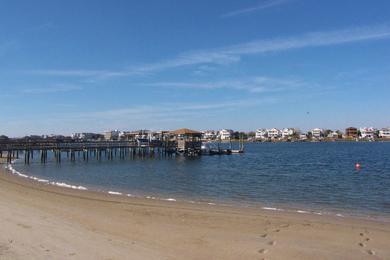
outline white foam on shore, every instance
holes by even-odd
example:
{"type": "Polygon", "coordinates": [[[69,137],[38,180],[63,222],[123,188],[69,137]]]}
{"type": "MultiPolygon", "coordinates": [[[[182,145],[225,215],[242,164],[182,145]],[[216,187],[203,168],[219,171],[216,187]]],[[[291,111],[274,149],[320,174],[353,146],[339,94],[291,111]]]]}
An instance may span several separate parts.
{"type": "Polygon", "coordinates": [[[261,208],[265,210],[280,211],[285,211],[283,209],[270,207],[263,207],[261,208]]]}
{"type": "Polygon", "coordinates": [[[169,201],[176,202],[177,200],[173,198],[168,198],[163,200],[169,201]]]}
{"type": "Polygon", "coordinates": [[[114,195],[123,195],[123,193],[114,191],[108,191],[109,194],[114,195]]]}
{"type": "Polygon", "coordinates": [[[74,189],[81,190],[88,190],[86,187],[82,186],[71,185],[66,183],[60,182],[50,182],[50,181],[46,179],[42,179],[34,176],[29,176],[21,173],[13,168],[13,166],[12,164],[17,160],[13,160],[11,164],[8,164],[5,168],[9,170],[11,173],[20,177],[26,178],[42,183],[44,183],[61,187],[74,189]]]}
{"type": "Polygon", "coordinates": [[[87,188],[82,186],[69,185],[69,184],[61,182],[50,182],[50,184],[55,185],[61,187],[74,189],[81,190],[87,190],[87,188]]]}
{"type": "Polygon", "coordinates": [[[302,210],[298,210],[295,212],[299,213],[304,214],[309,214],[310,212],[302,210]]]}

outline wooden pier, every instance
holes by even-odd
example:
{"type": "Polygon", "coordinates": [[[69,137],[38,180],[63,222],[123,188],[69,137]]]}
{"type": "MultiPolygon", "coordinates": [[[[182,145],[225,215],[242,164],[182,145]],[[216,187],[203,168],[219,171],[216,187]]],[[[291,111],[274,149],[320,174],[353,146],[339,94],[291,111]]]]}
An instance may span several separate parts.
{"type": "Polygon", "coordinates": [[[7,156],[7,163],[11,163],[15,159],[22,159],[19,157],[23,156],[25,164],[29,164],[37,155],[41,163],[46,164],[49,158],[60,164],[64,157],[65,158],[70,161],[74,162],[78,160],[88,161],[93,159],[99,161],[103,159],[112,160],[115,158],[125,159],[126,158],[163,156],[171,156],[176,153],[176,142],[170,141],[155,141],[151,142],[147,145],[140,146],[137,142],[131,141],[87,141],[83,142],[77,141],[68,142],[54,141],[30,141],[10,140],[12,141],[0,142],[0,159],[3,155],[7,156]],[[49,156],[50,152],[52,156],[49,156]]]}

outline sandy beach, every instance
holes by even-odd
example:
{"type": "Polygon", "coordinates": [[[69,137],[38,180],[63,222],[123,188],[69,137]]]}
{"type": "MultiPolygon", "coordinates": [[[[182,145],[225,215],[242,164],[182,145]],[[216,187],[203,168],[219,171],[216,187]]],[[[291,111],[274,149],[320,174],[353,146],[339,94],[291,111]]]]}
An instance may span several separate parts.
{"type": "Polygon", "coordinates": [[[0,259],[390,259],[390,222],[378,222],[358,219],[271,211],[165,201],[131,198],[87,191],[80,191],[43,184],[14,176],[5,171],[4,164],[1,164],[0,177],[0,259]]]}

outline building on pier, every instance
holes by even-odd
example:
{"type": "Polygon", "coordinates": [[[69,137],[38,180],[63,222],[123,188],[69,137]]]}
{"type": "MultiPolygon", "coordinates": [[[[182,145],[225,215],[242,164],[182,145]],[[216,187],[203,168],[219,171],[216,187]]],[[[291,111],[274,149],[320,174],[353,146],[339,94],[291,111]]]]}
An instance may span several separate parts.
{"type": "Polygon", "coordinates": [[[202,133],[198,131],[192,130],[186,128],[182,128],[171,132],[176,140],[177,144],[177,152],[181,153],[190,154],[198,154],[201,152],[202,140],[201,142],[202,134],[202,133]]]}

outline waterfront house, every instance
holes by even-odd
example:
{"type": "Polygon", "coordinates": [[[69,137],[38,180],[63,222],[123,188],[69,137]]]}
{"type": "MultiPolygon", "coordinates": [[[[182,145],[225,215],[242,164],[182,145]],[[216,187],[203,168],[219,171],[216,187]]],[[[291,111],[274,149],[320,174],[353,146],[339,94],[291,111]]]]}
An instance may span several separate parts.
{"type": "Polygon", "coordinates": [[[299,135],[299,139],[303,141],[306,140],[307,140],[307,134],[306,133],[302,133],[299,135]]]}
{"type": "Polygon", "coordinates": [[[390,139],[390,127],[388,128],[382,128],[379,132],[379,137],[382,138],[390,139]]]}
{"type": "Polygon", "coordinates": [[[221,141],[222,140],[230,140],[233,136],[233,130],[229,129],[224,129],[220,131],[219,130],[219,135],[218,135],[221,141]]]}
{"type": "Polygon", "coordinates": [[[266,132],[267,130],[267,134],[268,138],[273,139],[277,139],[281,137],[281,131],[279,129],[273,128],[271,129],[267,129],[266,132]]]}
{"type": "Polygon", "coordinates": [[[92,133],[75,133],[71,135],[72,139],[88,141],[86,140],[99,140],[104,138],[104,136],[100,134],[92,133]]]}
{"type": "Polygon", "coordinates": [[[105,140],[118,140],[119,138],[120,131],[118,130],[113,130],[111,131],[106,131],[104,132],[104,136],[105,140]]]}
{"type": "Polygon", "coordinates": [[[357,138],[358,136],[358,129],[354,127],[349,127],[347,128],[346,128],[345,132],[345,136],[348,138],[357,138]]]}
{"type": "Polygon", "coordinates": [[[264,140],[268,138],[267,131],[266,129],[257,129],[255,133],[255,139],[258,140],[264,140]]]}
{"type": "Polygon", "coordinates": [[[206,130],[208,131],[204,131],[202,134],[202,139],[207,140],[215,140],[217,137],[217,133],[213,130],[206,130]]]}
{"type": "Polygon", "coordinates": [[[295,135],[296,131],[294,128],[284,128],[281,132],[282,138],[284,138],[284,139],[293,137],[295,135]]]}
{"type": "Polygon", "coordinates": [[[196,154],[200,153],[201,149],[202,141],[201,142],[202,133],[197,131],[185,128],[183,128],[171,132],[171,134],[175,137],[177,144],[177,151],[181,153],[192,154],[196,154]]]}
{"type": "Polygon", "coordinates": [[[376,129],[372,127],[362,127],[364,128],[360,128],[360,138],[363,139],[374,139],[376,136],[376,129]]]}
{"type": "Polygon", "coordinates": [[[317,128],[316,128],[311,131],[312,133],[312,137],[318,139],[319,139],[323,137],[323,129],[317,128]]]}
{"type": "Polygon", "coordinates": [[[326,137],[329,138],[334,139],[338,139],[339,137],[340,136],[338,131],[329,131],[329,132],[326,137]]]}

